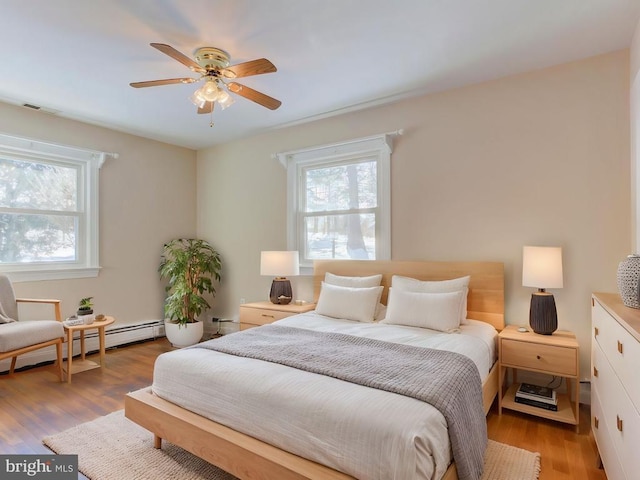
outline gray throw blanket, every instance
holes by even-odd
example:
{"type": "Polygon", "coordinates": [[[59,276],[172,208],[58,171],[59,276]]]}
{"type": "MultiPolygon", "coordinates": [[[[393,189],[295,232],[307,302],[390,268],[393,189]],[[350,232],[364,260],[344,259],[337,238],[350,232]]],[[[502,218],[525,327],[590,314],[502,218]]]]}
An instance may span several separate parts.
{"type": "Polygon", "coordinates": [[[465,356],[457,353],[398,344],[337,333],[327,333],[276,325],[265,325],[202,343],[190,348],[205,348],[229,354],[271,362],[414,398],[431,404],[441,412],[447,421],[451,443],[459,480],[478,480],[482,475],[487,438],[486,419],[484,415],[481,380],[475,364],[465,356]]]}

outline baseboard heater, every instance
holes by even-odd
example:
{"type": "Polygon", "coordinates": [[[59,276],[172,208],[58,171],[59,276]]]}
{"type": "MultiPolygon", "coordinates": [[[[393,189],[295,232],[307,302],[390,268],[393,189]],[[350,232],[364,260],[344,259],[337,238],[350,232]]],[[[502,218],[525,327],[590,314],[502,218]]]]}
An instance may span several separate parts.
{"type": "MultiPolygon", "coordinates": [[[[153,321],[146,321],[133,324],[118,325],[117,322],[110,327],[107,327],[105,333],[105,348],[111,348],[141,341],[159,338],[165,336],[164,327],[164,320],[155,320],[153,321]]],[[[34,365],[55,360],[55,347],[50,347],[41,349],[19,356],[17,360],[16,368],[34,365]]],[[[85,331],[85,349],[88,354],[99,351],[99,337],[97,328],[85,331]]],[[[75,334],[73,344],[73,356],[80,354],[80,346],[79,333],[75,334]]],[[[9,370],[11,358],[0,361],[0,372],[6,372],[9,370]]],[[[63,354],[66,359],[67,356],[67,346],[65,342],[63,349],[63,354]]]]}

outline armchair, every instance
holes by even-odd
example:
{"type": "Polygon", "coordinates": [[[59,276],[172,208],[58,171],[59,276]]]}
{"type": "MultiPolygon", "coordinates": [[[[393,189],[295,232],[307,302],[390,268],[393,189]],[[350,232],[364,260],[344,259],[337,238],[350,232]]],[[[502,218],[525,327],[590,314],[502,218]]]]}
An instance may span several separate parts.
{"type": "Polygon", "coordinates": [[[22,354],[46,347],[56,345],[56,362],[59,379],[63,381],[62,364],[62,345],[64,341],[64,328],[61,320],[60,301],[53,299],[38,299],[16,298],[14,290],[10,281],[5,275],[0,275],[0,360],[12,357],[9,373],[14,374],[17,357],[22,354]],[[42,303],[52,304],[54,308],[55,320],[30,320],[20,321],[18,317],[18,306],[19,302],[42,303]]]}

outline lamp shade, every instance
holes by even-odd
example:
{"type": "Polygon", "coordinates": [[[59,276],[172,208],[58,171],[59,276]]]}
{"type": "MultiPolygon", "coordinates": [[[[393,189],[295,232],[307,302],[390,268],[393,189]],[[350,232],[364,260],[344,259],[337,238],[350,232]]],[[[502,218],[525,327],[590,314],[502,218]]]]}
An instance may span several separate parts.
{"type": "Polygon", "coordinates": [[[523,286],[533,287],[541,289],[552,288],[563,288],[562,247],[551,247],[523,246],[523,265],[522,282],[523,286]]]}
{"type": "Polygon", "coordinates": [[[261,258],[260,271],[261,275],[270,276],[282,277],[299,275],[299,256],[298,251],[261,251],[261,258]]]}

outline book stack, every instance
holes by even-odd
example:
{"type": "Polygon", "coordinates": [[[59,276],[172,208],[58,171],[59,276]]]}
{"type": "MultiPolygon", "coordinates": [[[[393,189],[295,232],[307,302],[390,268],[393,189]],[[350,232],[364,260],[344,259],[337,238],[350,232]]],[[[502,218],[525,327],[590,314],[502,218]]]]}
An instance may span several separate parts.
{"type": "Polygon", "coordinates": [[[550,388],[526,383],[522,383],[516,392],[515,397],[515,402],[553,411],[558,411],[556,391],[550,388]]]}

